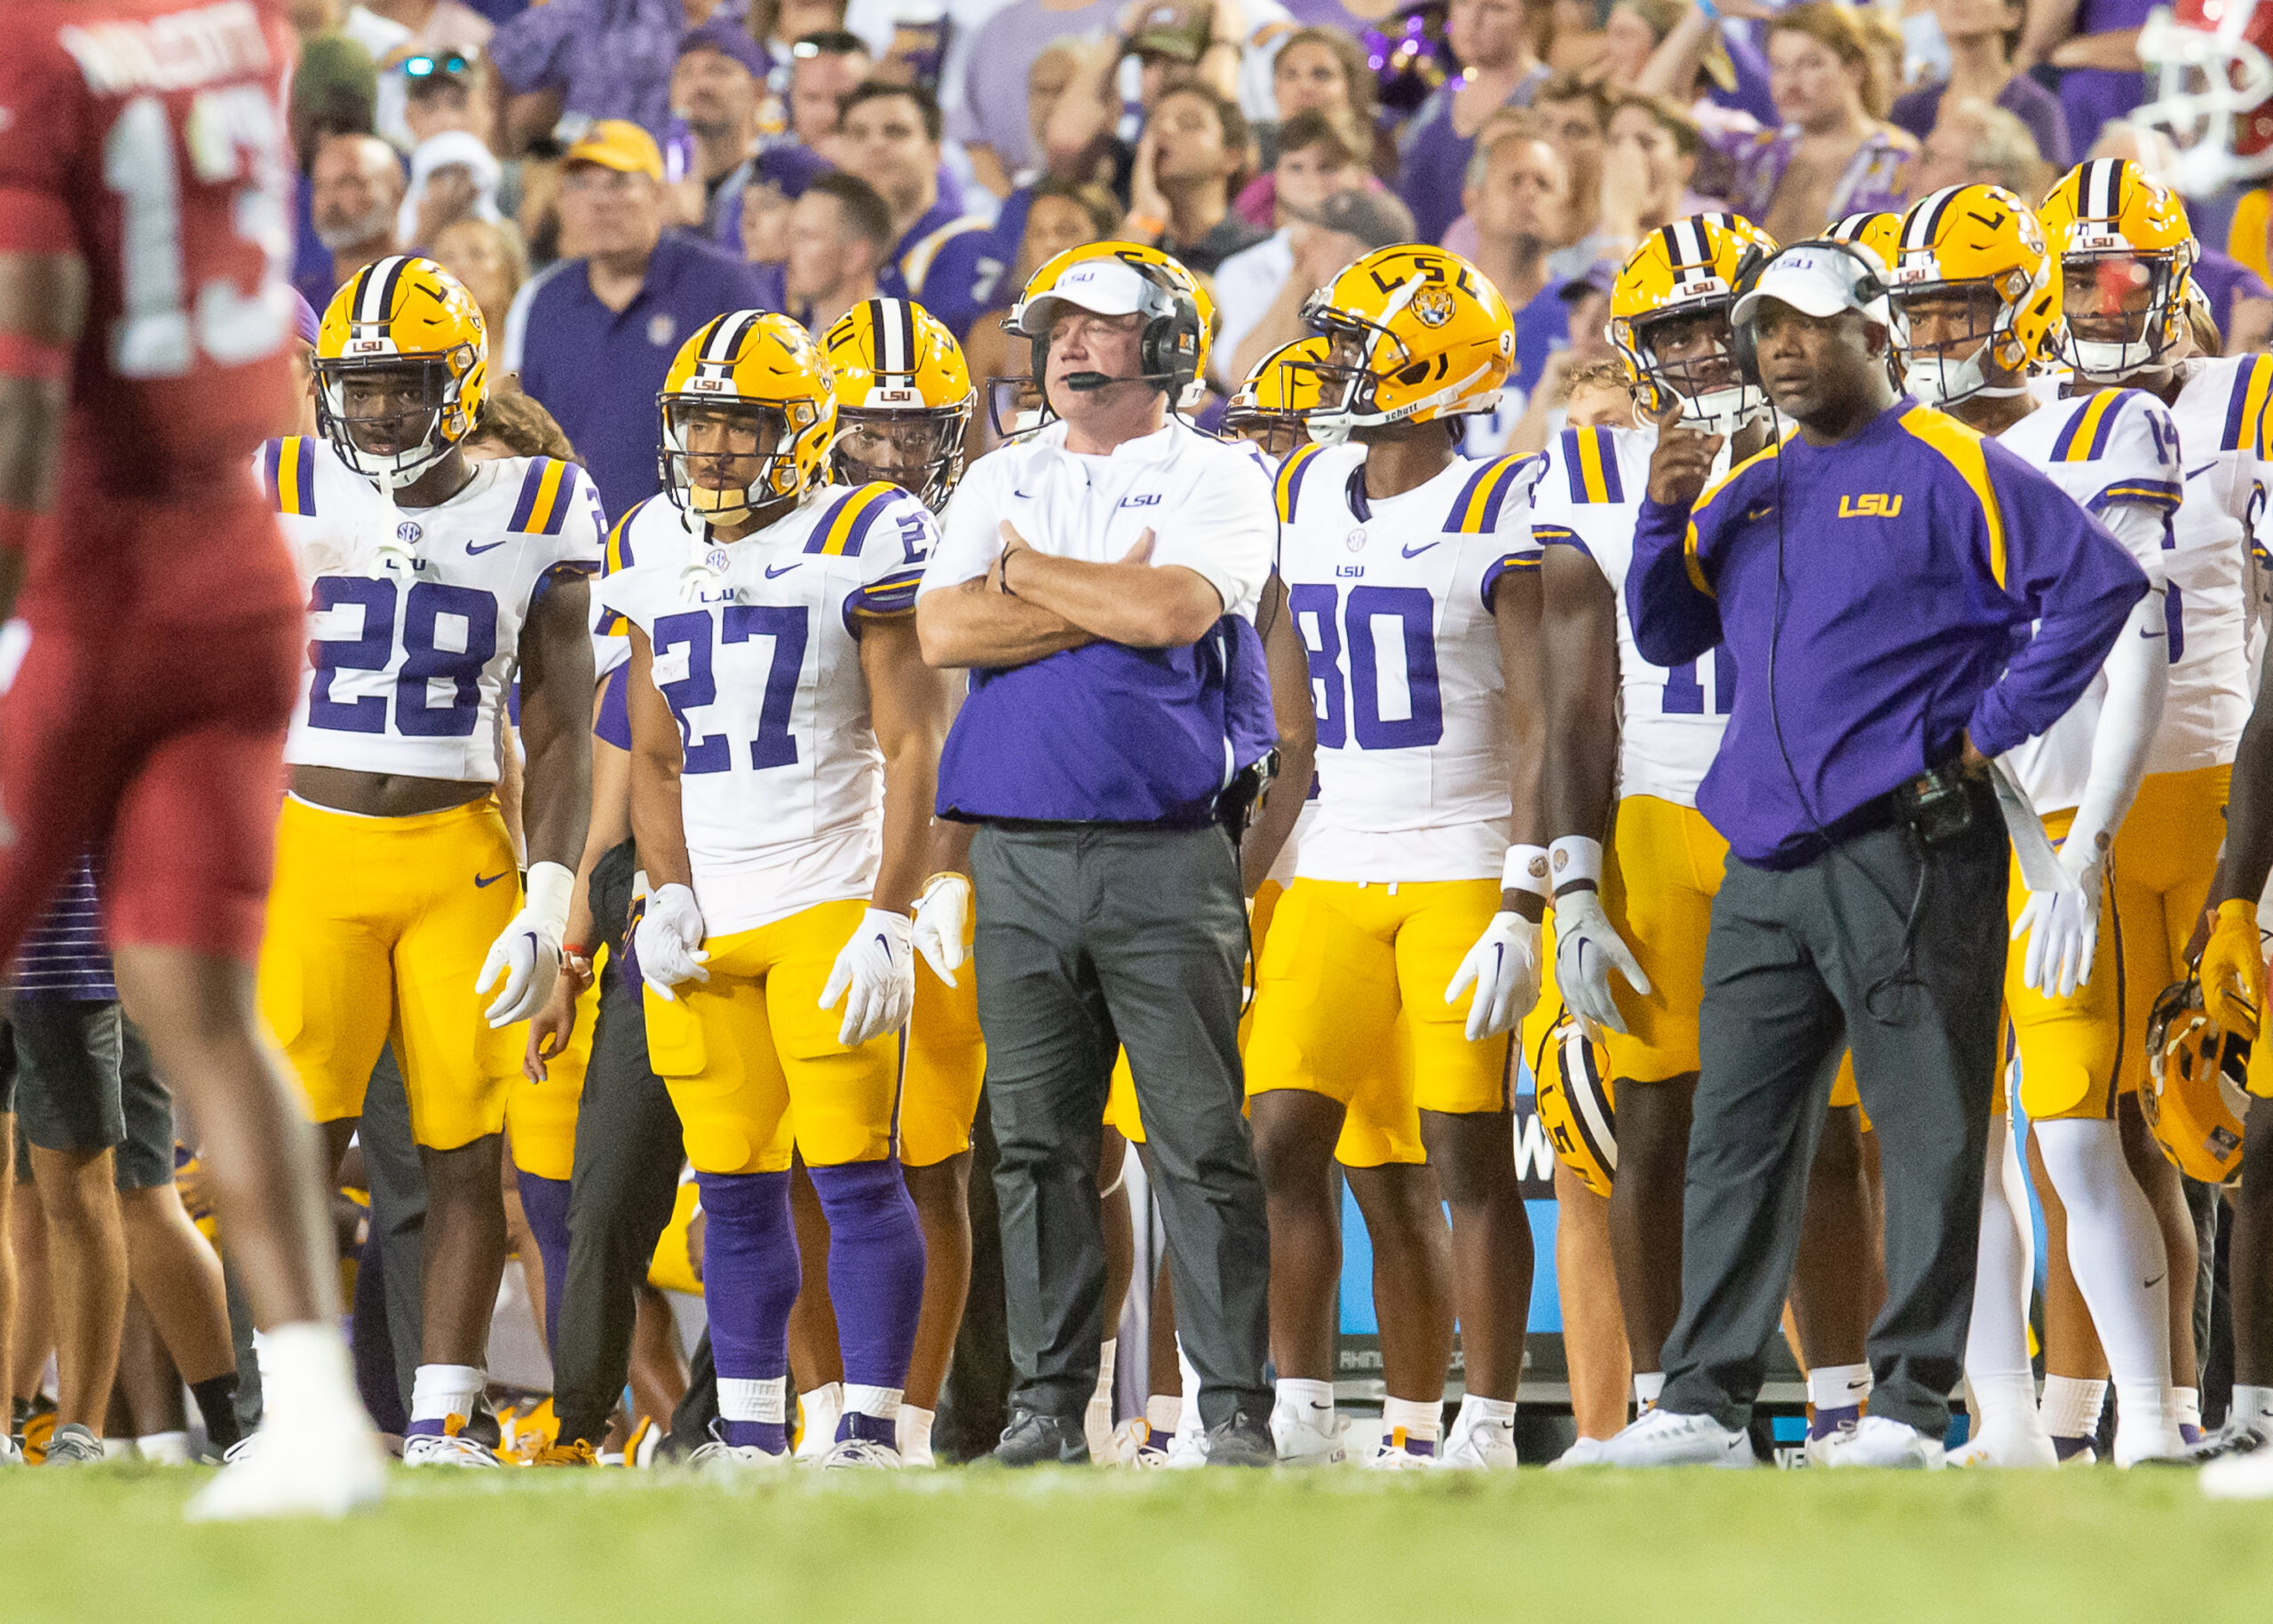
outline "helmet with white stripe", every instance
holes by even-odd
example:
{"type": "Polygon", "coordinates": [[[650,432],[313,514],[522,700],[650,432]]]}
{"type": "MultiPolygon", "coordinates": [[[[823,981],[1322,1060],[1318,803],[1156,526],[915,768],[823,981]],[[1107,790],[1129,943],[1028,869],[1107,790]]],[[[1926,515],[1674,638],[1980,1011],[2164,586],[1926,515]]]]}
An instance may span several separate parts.
{"type": "Polygon", "coordinates": [[[1681,427],[1725,436],[1762,419],[1770,410],[1763,388],[1746,381],[1738,367],[1730,319],[1739,279],[1778,252],[1776,241],[1741,216],[1717,212],[1687,216],[1646,235],[1626,260],[1613,286],[1608,337],[1626,363],[1644,415],[1659,417],[1671,401],[1679,401],[1681,427]]]}
{"type": "Polygon", "coordinates": [[[487,335],[480,311],[462,284],[438,264],[425,257],[394,256],[375,262],[350,278],[331,298],[319,326],[314,364],[319,430],[346,464],[390,492],[411,485],[471,434],[479,420],[487,389],[487,335]]]}
{"type": "Polygon", "coordinates": [[[674,505],[708,520],[733,520],[775,503],[801,498],[827,481],[829,447],[836,429],[836,402],[829,366],[804,328],[786,314],[745,310],[722,314],[699,330],[679,349],[657,399],[661,416],[661,479],[674,505]]]}
{"type": "Polygon", "coordinates": [[[951,330],[913,300],[878,297],[856,304],[828,328],[822,345],[833,377],[838,425],[831,456],[840,480],[852,486],[878,481],[899,485],[935,511],[943,505],[962,473],[964,439],[975,397],[966,360],[951,330]]]}
{"type": "Polygon", "coordinates": [[[2046,236],[2061,262],[2065,336],[2060,353],[2081,377],[2095,383],[2117,382],[2143,372],[2159,372],[2175,362],[2187,325],[2187,289],[2198,252],[2183,203],[2175,193],[2154,181],[2132,160],[2090,160],[2075,167],[2055,186],[2039,211],[2046,236]]]}
{"type": "Polygon", "coordinates": [[[2060,282],[2036,216],[2018,196],[2000,186],[1976,183],[1941,189],[1917,202],[1902,222],[1898,257],[1890,281],[1891,342],[1904,367],[1907,385],[1926,403],[1945,408],[1977,396],[2016,396],[2027,392],[2026,375],[2031,363],[2045,358],[2060,315],[2060,282]]]}

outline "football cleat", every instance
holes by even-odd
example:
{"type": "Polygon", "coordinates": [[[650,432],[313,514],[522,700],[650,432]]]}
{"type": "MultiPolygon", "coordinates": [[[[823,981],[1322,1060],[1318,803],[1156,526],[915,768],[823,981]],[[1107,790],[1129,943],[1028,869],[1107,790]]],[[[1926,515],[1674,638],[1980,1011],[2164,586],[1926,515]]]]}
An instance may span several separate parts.
{"type": "Polygon", "coordinates": [[[1810,1437],[1804,1450],[1808,1465],[1828,1468],[1864,1467],[1902,1470],[1939,1470],[1945,1462],[1942,1446],[1912,1427],[1883,1416],[1865,1415],[1851,1426],[1842,1425],[1819,1437],[1810,1437]]]}
{"type": "Polygon", "coordinates": [[[481,1470],[499,1468],[503,1464],[492,1448],[466,1435],[414,1434],[405,1438],[401,1459],[406,1467],[439,1467],[481,1470]]]}
{"type": "Polygon", "coordinates": [[[802,1463],[817,1461],[828,1453],[835,1442],[843,1412],[843,1392],[842,1382],[831,1382],[799,1397],[801,1428],[793,1448],[794,1456],[802,1463]]]}
{"type": "Polygon", "coordinates": [[[2273,1450],[2259,1448],[2249,1453],[2221,1458],[2206,1464],[2199,1477],[2204,1493],[2215,1499],[2255,1500],[2273,1498],[2273,1450]]]}
{"type": "Polygon", "coordinates": [[[723,1422],[713,1422],[713,1438],[694,1450],[685,1462],[689,1470],[709,1476],[731,1478],[756,1473],[784,1470],[793,1459],[787,1451],[773,1454],[755,1446],[737,1446],[727,1443],[717,1434],[723,1430],[723,1422]]]}
{"type": "Polygon", "coordinates": [[[1512,1470],[1519,1464],[1512,1420],[1499,1422],[1458,1417],[1437,1455],[1437,1464],[1448,1470],[1512,1470]]]}
{"type": "Polygon", "coordinates": [[[2062,1467],[2094,1467],[2099,1463],[2095,1440],[2055,1436],[2052,1439],[2058,1465],[2062,1467]]]}
{"type": "MultiPolygon", "coordinates": [[[[1348,1459],[1345,1438],[1350,1423],[1349,1418],[1332,1414],[1326,1426],[1320,1427],[1311,1415],[1291,1405],[1274,1406],[1269,1425],[1280,1464],[1311,1466],[1339,1465],[1348,1459]]],[[[1176,1453],[1172,1442],[1169,1454],[1176,1453]]]]}
{"type": "Polygon", "coordinates": [[[1434,1440],[1412,1440],[1400,1427],[1385,1435],[1374,1453],[1362,1463],[1363,1470],[1383,1471],[1430,1470],[1438,1464],[1434,1440]]]}
{"type": "Polygon", "coordinates": [[[225,1522],[304,1516],[335,1517],[376,1505],[384,1494],[387,1457],[364,1416],[359,1411],[337,1414],[325,1428],[297,1428],[288,1433],[260,1432],[248,1436],[226,1453],[223,1468],[191,1501],[185,1514],[190,1522],[225,1522]]]}
{"type": "Polygon", "coordinates": [[[1968,1442],[1947,1454],[1946,1464],[1955,1468],[2048,1469],[2061,1464],[2051,1438],[2032,1414],[2024,1423],[1976,1432],[1968,1442]]]}
{"type": "Polygon", "coordinates": [[[104,1442],[83,1423],[72,1422],[58,1426],[49,1439],[42,1465],[55,1466],[100,1464],[106,1458],[104,1442]]]}
{"type": "Polygon", "coordinates": [[[25,1464],[21,1449],[12,1434],[0,1433],[0,1467],[19,1466],[25,1464]]]}
{"type": "Polygon", "coordinates": [[[840,1439],[817,1458],[813,1464],[823,1470],[899,1470],[904,1462],[895,1446],[870,1438],[853,1437],[840,1439]]]}
{"type": "Polygon", "coordinates": [[[1747,1469],[1756,1464],[1749,1437],[1744,1430],[1726,1429],[1710,1415],[1683,1414],[1655,1407],[1603,1444],[1602,1465],[1630,1468],[1693,1466],[1747,1469]]]}
{"type": "Polygon", "coordinates": [[[630,1469],[645,1470],[653,1468],[659,1462],[662,1447],[669,1437],[666,1430],[653,1417],[641,1416],[635,1425],[616,1463],[630,1469]]]}
{"type": "Polygon", "coordinates": [[[1156,1434],[1144,1417],[1138,1416],[1122,1424],[1115,1432],[1113,1462],[1121,1466],[1139,1470],[1159,1470],[1169,1465],[1169,1448],[1173,1434],[1156,1434]]]}
{"type": "Polygon", "coordinates": [[[575,1438],[564,1443],[556,1442],[541,1446],[527,1460],[527,1464],[535,1467],[596,1467],[601,1463],[598,1452],[589,1440],[575,1438]]]}

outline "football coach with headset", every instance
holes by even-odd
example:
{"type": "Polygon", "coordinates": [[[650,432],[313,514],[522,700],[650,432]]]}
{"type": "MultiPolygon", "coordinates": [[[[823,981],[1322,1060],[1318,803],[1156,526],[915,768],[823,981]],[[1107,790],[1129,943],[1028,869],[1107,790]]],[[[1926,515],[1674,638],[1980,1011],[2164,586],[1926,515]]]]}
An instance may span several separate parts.
{"type": "MultiPolygon", "coordinates": [[[[1868,1342],[1875,1386],[1867,1419],[1815,1453],[1828,1464],[1938,1465],[1967,1339],[2007,940],[2008,842],[1990,762],[2058,719],[2083,693],[2149,583],[2125,551],[2055,486],[1995,443],[1895,392],[1887,366],[1889,314],[1876,265],[1838,243],[1788,247],[1736,287],[1734,358],[1799,432],[1706,486],[1718,440],[1669,426],[1660,432],[1625,590],[1638,652],[1652,663],[1676,667],[1723,645],[1738,669],[1733,711],[1698,805],[1731,846],[1705,952],[1699,1079],[1686,1175],[1682,1311],[1666,1347],[1660,1405],[1611,1442],[1609,1464],[1751,1463],[1746,1426],[1792,1273],[1810,1161],[1841,1050],[1851,1047],[1861,1097],[1883,1145],[1888,1297],[1868,1342]]],[[[2081,931],[2080,893],[2055,892],[2041,931],[2081,931]]]]}
{"type": "Polygon", "coordinates": [[[1266,1382],[1268,1242],[1263,1202],[1246,1122],[1237,1032],[1247,931],[1234,838],[1276,735],[1255,614],[1277,543],[1271,482],[1249,450],[1200,433],[1170,412],[1199,368],[1199,313],[1180,270],[1095,250],[1039,272],[1004,325],[1028,338],[1053,421],[976,463],[954,496],[917,601],[917,630],[929,663],[970,669],[970,693],[943,749],[937,808],[942,817],[974,822],[975,964],[997,1166],[1008,1327],[1016,1386],[998,1460],[1009,1464],[1086,1461],[1081,1416],[1097,1382],[1105,1271],[1097,1181],[1103,1115],[1117,1045],[1125,1047],[1149,1138],[1150,1168],[1165,1220],[1180,1335],[1200,1375],[1210,1464],[1268,1464],[1273,1458],[1266,1382]]]}

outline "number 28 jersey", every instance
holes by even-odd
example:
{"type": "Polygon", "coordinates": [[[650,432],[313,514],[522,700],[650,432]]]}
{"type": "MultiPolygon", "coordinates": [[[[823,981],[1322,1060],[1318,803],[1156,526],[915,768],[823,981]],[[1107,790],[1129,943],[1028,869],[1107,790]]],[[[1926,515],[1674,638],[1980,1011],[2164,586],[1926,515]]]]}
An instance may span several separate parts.
{"type": "MultiPolygon", "coordinates": [[[[1593,426],[1564,429],[1548,446],[1547,467],[1532,491],[1531,530],[1540,547],[1568,547],[1588,558],[1602,571],[1616,598],[1620,709],[1620,795],[1645,795],[1693,809],[1699,786],[1715,757],[1734,699],[1736,669],[1724,647],[1673,670],[1655,666],[1640,656],[1629,621],[1624,583],[1632,561],[1634,534],[1657,440],[1656,432],[1593,426]]],[[[1725,446],[1715,463],[1715,475],[1728,468],[1725,446]]]]}
{"type": "Polygon", "coordinates": [[[710,936],[750,930],[820,903],[867,896],[873,890],[882,847],[883,757],[875,738],[859,643],[863,619],[908,613],[938,534],[935,519],[915,498],[891,485],[822,486],[787,517],[731,544],[712,541],[706,527],[662,499],[650,498],[620,521],[600,589],[604,634],[637,625],[651,643],[653,684],[676,717],[682,734],[681,810],[695,895],[710,936]]]}
{"type": "Polygon", "coordinates": [[[1492,599],[1500,580],[1511,571],[1536,571],[1540,559],[1526,522],[1526,489],[1541,465],[1537,456],[1458,462],[1419,487],[1391,499],[1370,502],[1364,494],[1365,447],[1298,448],[1280,467],[1275,487],[1280,524],[1279,571],[1288,590],[1288,610],[1307,652],[1317,728],[1318,815],[1299,852],[1296,876],[1325,880],[1411,882],[1498,877],[1508,847],[1512,770],[1503,680],[1492,599]]]}
{"type": "Polygon", "coordinates": [[[601,558],[601,512],[589,476],[575,464],[543,457],[476,462],[471,480],[448,501],[426,509],[400,509],[317,439],[296,437],[268,442],[256,464],[307,582],[311,643],[285,752],[289,763],[454,781],[495,782],[498,776],[498,709],[519,655],[520,633],[535,601],[554,581],[597,573],[601,558]]]}

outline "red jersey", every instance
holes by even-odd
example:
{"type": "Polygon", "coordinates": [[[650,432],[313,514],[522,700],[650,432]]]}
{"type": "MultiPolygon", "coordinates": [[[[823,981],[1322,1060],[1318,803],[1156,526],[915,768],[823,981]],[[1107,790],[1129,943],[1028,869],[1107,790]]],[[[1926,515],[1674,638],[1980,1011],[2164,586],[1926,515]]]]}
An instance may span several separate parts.
{"type": "Polygon", "coordinates": [[[297,50],[281,0],[16,0],[1,7],[9,39],[0,56],[0,252],[77,253],[88,268],[90,305],[70,375],[71,404],[55,520],[35,529],[27,605],[63,598],[158,610],[169,601],[207,619],[265,611],[297,597],[289,559],[273,526],[241,522],[260,500],[247,471],[254,448],[291,418],[286,344],[291,334],[292,167],[283,102],[297,50]]]}

